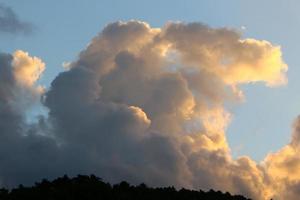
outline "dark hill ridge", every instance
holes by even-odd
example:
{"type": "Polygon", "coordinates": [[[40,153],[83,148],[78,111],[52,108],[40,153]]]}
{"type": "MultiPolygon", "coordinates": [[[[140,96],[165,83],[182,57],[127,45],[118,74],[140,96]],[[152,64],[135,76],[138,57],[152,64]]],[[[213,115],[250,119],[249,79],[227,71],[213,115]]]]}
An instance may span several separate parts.
{"type": "Polygon", "coordinates": [[[207,192],[190,190],[185,189],[177,190],[173,187],[157,188],[153,188],[147,187],[144,183],[137,186],[132,186],[126,182],[122,182],[113,186],[108,183],[103,182],[101,179],[93,175],[89,176],[78,175],[77,177],[71,178],[65,175],[52,181],[44,180],[31,187],[25,187],[21,185],[17,188],[13,189],[10,191],[4,188],[0,190],[0,200],[250,200],[240,195],[232,195],[229,193],[223,193],[219,191],[215,191],[211,190],[207,192]]]}

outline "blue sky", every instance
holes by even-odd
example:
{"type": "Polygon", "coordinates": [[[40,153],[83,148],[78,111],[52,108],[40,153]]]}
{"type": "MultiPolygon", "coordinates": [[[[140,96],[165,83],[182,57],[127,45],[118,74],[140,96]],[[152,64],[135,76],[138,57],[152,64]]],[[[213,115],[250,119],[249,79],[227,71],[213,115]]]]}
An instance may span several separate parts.
{"type": "Polygon", "coordinates": [[[24,1],[16,0],[0,0],[0,2],[12,8],[22,20],[30,22],[36,27],[33,35],[14,35],[0,34],[1,51],[10,53],[18,49],[26,50],[32,55],[40,57],[47,64],[47,69],[41,81],[44,85],[48,86],[56,75],[63,70],[62,63],[66,61],[73,61],[77,55],[88,43],[106,24],[118,20],[125,20],[136,19],[145,21],[154,27],[160,27],[169,21],[202,22],[214,27],[232,27],[243,31],[245,37],[267,40],[282,47],[283,56],[285,61],[289,66],[288,77],[289,81],[288,85],[277,88],[268,88],[261,84],[243,86],[247,102],[228,107],[233,114],[233,120],[227,132],[234,156],[243,155],[249,155],[256,160],[261,160],[269,151],[275,151],[288,142],[290,135],[290,128],[294,118],[300,113],[300,81],[297,76],[300,72],[300,63],[298,53],[300,49],[299,44],[300,16],[297,9],[300,5],[298,0],[267,0],[263,1],[257,0],[235,0],[221,1],[217,0],[163,1],[143,1],[133,0],[123,1],[119,0],[101,1],[94,0],[84,1],[74,0],[46,1],[28,0],[24,1]],[[245,27],[244,31],[241,27],[245,27]]]}

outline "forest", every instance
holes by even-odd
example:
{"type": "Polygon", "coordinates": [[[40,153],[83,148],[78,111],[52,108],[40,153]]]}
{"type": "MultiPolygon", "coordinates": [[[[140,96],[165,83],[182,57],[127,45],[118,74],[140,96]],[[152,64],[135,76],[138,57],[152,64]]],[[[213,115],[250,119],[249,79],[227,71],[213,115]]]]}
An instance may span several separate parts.
{"type": "Polygon", "coordinates": [[[9,190],[5,188],[0,189],[0,199],[3,200],[103,200],[101,199],[108,200],[251,200],[240,195],[232,195],[228,192],[224,193],[220,191],[209,190],[209,191],[183,189],[177,190],[174,186],[159,188],[152,188],[143,183],[137,186],[131,185],[124,181],[118,184],[112,185],[93,175],[88,176],[86,175],[79,175],[76,177],[70,178],[66,175],[63,176],[51,181],[44,179],[30,187],[21,185],[16,188],[9,190]]]}

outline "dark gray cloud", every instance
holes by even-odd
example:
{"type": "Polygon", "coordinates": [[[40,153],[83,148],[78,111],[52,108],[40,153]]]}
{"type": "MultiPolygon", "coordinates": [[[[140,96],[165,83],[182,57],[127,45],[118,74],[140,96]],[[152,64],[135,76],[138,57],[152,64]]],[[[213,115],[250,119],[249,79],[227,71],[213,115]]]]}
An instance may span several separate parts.
{"type": "Polygon", "coordinates": [[[32,33],[34,29],[34,27],[31,23],[23,21],[20,19],[19,18],[15,12],[9,7],[5,5],[0,3],[0,32],[6,33],[19,34],[17,33],[27,34],[32,33]]]}
{"type": "MultiPolygon", "coordinates": [[[[13,61],[16,54],[14,55],[0,53],[0,128],[1,132],[0,137],[0,174],[1,172],[0,184],[8,186],[14,186],[17,181],[28,183],[28,177],[32,175],[35,177],[43,177],[44,169],[52,168],[51,162],[45,162],[45,160],[51,160],[51,156],[56,157],[57,148],[51,139],[49,139],[39,136],[31,134],[31,131],[35,133],[38,131],[33,131],[34,128],[25,123],[25,118],[24,114],[26,109],[25,107],[19,107],[20,100],[22,98],[22,91],[32,95],[32,91],[28,88],[22,86],[18,83],[15,69],[13,66],[13,61]]],[[[30,63],[26,63],[28,68],[31,67],[30,63]]],[[[32,99],[26,99],[26,101],[32,101],[32,99]]],[[[25,103],[24,105],[29,105],[29,103],[25,103]]]]}

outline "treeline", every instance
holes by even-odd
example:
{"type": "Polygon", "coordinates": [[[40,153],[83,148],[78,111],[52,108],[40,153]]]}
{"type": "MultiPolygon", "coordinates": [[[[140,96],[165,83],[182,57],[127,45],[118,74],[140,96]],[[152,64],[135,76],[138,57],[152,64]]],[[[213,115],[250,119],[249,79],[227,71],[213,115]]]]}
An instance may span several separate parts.
{"type": "Polygon", "coordinates": [[[0,200],[248,200],[244,197],[239,195],[232,195],[228,192],[224,193],[217,191],[211,190],[207,192],[190,190],[185,189],[177,190],[173,187],[155,188],[147,187],[144,183],[137,186],[133,186],[124,181],[118,184],[114,185],[104,182],[99,178],[93,175],[89,176],[78,175],[77,177],[71,178],[65,175],[52,181],[49,181],[45,179],[31,187],[25,187],[21,185],[17,188],[10,190],[4,188],[0,189],[0,200]]]}

